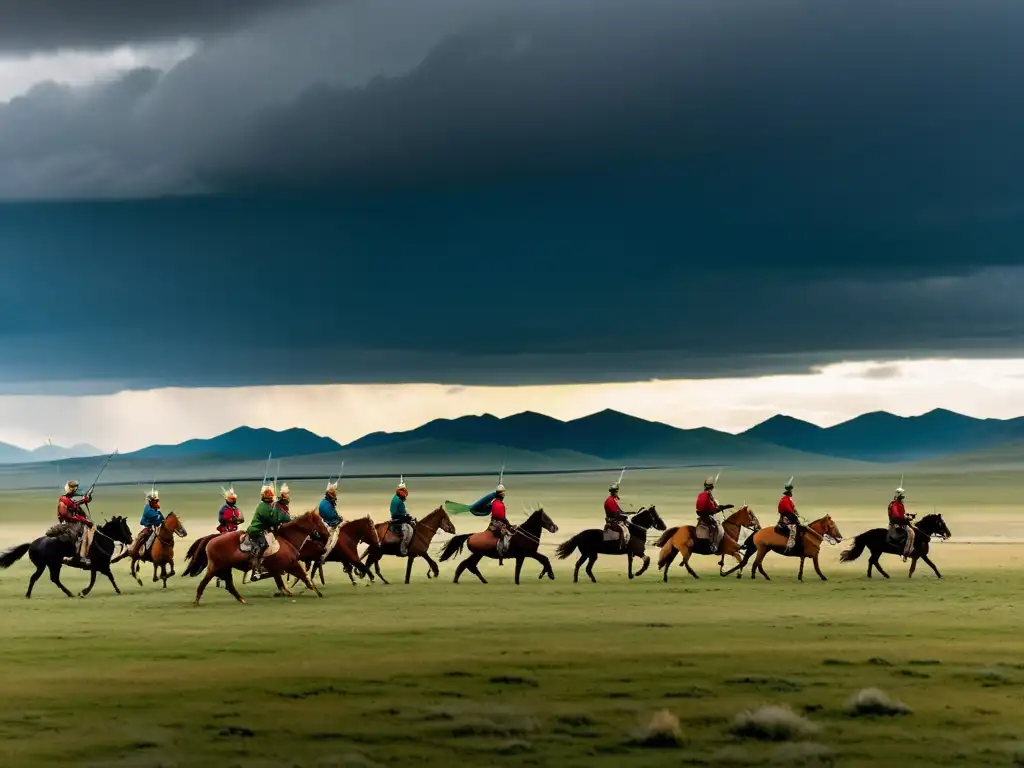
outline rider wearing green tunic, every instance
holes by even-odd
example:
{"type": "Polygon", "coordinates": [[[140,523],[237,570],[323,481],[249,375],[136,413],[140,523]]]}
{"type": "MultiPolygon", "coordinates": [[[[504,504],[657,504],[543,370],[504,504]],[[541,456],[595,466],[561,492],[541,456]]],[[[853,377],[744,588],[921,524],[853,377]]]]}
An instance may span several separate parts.
{"type": "Polygon", "coordinates": [[[259,568],[263,554],[269,545],[265,535],[279,526],[291,521],[290,515],[279,506],[274,504],[275,495],[273,486],[265,485],[262,489],[260,503],[254,512],[246,533],[251,543],[250,558],[251,566],[254,571],[259,568]]]}

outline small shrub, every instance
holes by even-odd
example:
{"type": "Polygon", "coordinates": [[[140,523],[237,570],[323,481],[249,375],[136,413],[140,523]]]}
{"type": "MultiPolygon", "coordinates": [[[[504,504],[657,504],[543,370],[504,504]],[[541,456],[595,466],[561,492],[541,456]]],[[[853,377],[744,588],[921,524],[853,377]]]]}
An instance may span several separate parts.
{"type": "Polygon", "coordinates": [[[903,703],[892,699],[884,692],[875,688],[868,688],[860,691],[851,699],[847,706],[847,712],[852,716],[896,716],[909,714],[911,711],[909,707],[903,703]]]}
{"type": "Polygon", "coordinates": [[[682,746],[683,740],[678,717],[670,711],[664,709],[653,713],[650,717],[635,730],[630,741],[633,745],[656,748],[666,748],[682,746]]]}
{"type": "Polygon", "coordinates": [[[777,706],[770,706],[752,710],[747,710],[737,715],[733,722],[731,731],[740,737],[772,741],[789,741],[820,732],[821,727],[788,708],[777,706]]]}

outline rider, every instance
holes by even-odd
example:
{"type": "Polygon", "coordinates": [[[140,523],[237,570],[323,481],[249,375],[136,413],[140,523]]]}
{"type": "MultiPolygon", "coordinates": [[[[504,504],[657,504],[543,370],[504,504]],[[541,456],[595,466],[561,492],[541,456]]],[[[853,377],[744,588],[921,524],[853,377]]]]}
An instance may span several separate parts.
{"type": "Polygon", "coordinates": [[[286,483],[282,483],[276,499],[273,504],[274,508],[284,513],[289,522],[291,520],[289,508],[290,504],[290,488],[286,483]]]}
{"type": "Polygon", "coordinates": [[[263,555],[269,545],[265,535],[273,529],[290,521],[290,516],[274,501],[275,497],[274,485],[270,484],[262,486],[260,502],[246,531],[247,536],[251,543],[250,558],[251,568],[254,572],[259,569],[263,555]]]}
{"type": "Polygon", "coordinates": [[[142,529],[137,540],[144,542],[138,553],[140,560],[150,550],[156,537],[157,533],[165,518],[160,509],[159,495],[157,489],[153,488],[146,494],[146,503],[140,521],[142,529]]]}
{"type": "Polygon", "coordinates": [[[412,541],[416,522],[408,513],[405,501],[408,496],[407,487],[402,477],[390,504],[390,523],[392,531],[400,537],[399,549],[401,556],[407,556],[409,547],[412,541]]]}
{"type": "Polygon", "coordinates": [[[79,564],[83,566],[91,565],[88,553],[92,544],[94,533],[94,525],[81,508],[91,502],[91,492],[87,492],[80,500],[76,501],[74,497],[78,495],[79,482],[74,479],[65,483],[63,495],[58,499],[58,522],[67,526],[69,531],[75,536],[77,547],[76,556],[66,557],[65,562],[69,564],[79,564]]]}
{"type": "Polygon", "coordinates": [[[619,540],[620,551],[625,551],[629,540],[628,525],[628,518],[626,514],[621,508],[619,501],[619,483],[615,482],[609,488],[609,497],[604,501],[605,529],[616,532],[619,540]]]}
{"type": "Polygon", "coordinates": [[[721,530],[715,517],[717,513],[731,506],[720,506],[712,493],[715,486],[715,478],[709,477],[704,482],[703,490],[696,499],[696,513],[698,517],[698,528],[702,525],[709,531],[709,542],[712,552],[717,552],[720,540],[721,530]]]}
{"type": "Polygon", "coordinates": [[[337,511],[337,489],[338,483],[329,481],[325,493],[324,498],[320,501],[318,509],[319,515],[327,526],[332,529],[342,524],[343,520],[341,516],[337,511]]]}
{"type": "Polygon", "coordinates": [[[901,487],[896,489],[894,497],[888,507],[889,529],[888,538],[896,542],[905,542],[902,557],[904,562],[913,552],[915,530],[911,524],[915,515],[906,513],[904,502],[905,496],[905,490],[901,487]]]}
{"type": "Polygon", "coordinates": [[[218,513],[218,524],[217,531],[220,533],[232,532],[237,531],[240,524],[244,522],[244,517],[237,505],[237,495],[233,488],[226,490],[222,490],[225,503],[220,509],[218,513]]]}
{"type": "Polygon", "coordinates": [[[787,531],[788,539],[785,552],[790,552],[795,547],[798,533],[800,529],[800,520],[793,499],[793,478],[791,477],[784,489],[784,493],[778,504],[779,520],[778,526],[787,531]]]}
{"type": "Polygon", "coordinates": [[[508,522],[504,499],[506,490],[500,480],[494,491],[481,498],[470,507],[471,511],[479,515],[490,514],[488,529],[497,539],[496,550],[498,557],[499,565],[503,565],[503,559],[507,553],[514,529],[508,522]]]}

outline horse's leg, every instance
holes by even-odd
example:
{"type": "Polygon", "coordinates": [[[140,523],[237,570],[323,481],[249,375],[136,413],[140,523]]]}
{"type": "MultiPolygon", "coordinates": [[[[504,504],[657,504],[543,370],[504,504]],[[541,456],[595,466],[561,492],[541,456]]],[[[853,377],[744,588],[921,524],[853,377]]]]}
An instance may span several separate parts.
{"type": "Polygon", "coordinates": [[[378,578],[385,584],[390,584],[382,575],[379,564],[381,557],[379,550],[375,554],[376,556],[371,555],[371,557],[367,559],[366,566],[368,570],[372,563],[373,569],[376,573],[378,578]]]}
{"type": "Polygon", "coordinates": [[[290,567],[287,572],[294,575],[303,582],[307,589],[314,591],[318,597],[324,597],[304,568],[301,562],[297,561],[290,567]]]}
{"type": "Polygon", "coordinates": [[[908,574],[908,578],[912,577],[916,568],[918,558],[915,554],[911,559],[910,569],[908,574]]]}
{"type": "Polygon", "coordinates": [[[756,551],[757,553],[754,559],[751,571],[751,579],[756,579],[756,575],[760,571],[766,580],[771,580],[763,569],[762,562],[768,550],[760,545],[758,545],[756,551]]]}
{"type": "Polygon", "coordinates": [[[699,576],[692,568],[689,564],[690,557],[692,556],[693,552],[688,549],[684,555],[681,564],[688,572],[693,578],[699,578],[699,576]]]}
{"type": "Polygon", "coordinates": [[[84,597],[88,595],[92,589],[95,583],[96,579],[96,570],[90,569],[90,581],[87,587],[80,591],[79,596],[84,597]]]}
{"type": "Polygon", "coordinates": [[[274,597],[292,597],[293,593],[288,588],[283,579],[281,574],[274,574],[273,578],[278,590],[274,595],[274,597]]]}
{"type": "MultiPolygon", "coordinates": [[[[211,561],[208,566],[207,571],[204,575],[198,586],[195,598],[193,602],[194,608],[199,606],[202,594],[209,582],[213,579],[215,575],[220,575],[215,569],[211,561]]],[[[239,595],[236,599],[244,603],[239,595]]],[[[230,567],[228,570],[229,574],[227,578],[230,578],[230,567]]],[[[233,584],[229,587],[229,591],[233,588],[233,584]]]]}
{"type": "Polygon", "coordinates": [[[60,588],[65,593],[68,598],[73,597],[72,593],[64,586],[60,580],[61,564],[59,563],[49,564],[50,580],[60,588]]]}
{"type": "Polygon", "coordinates": [[[428,573],[428,578],[435,578],[439,577],[439,565],[430,557],[429,553],[425,552],[420,555],[427,563],[430,569],[428,573]]]}
{"type": "MultiPolygon", "coordinates": [[[[170,576],[167,572],[167,563],[163,563],[161,566],[161,573],[164,590],[167,588],[167,581],[170,576]]],[[[173,568],[172,571],[173,574],[173,568]]]]}
{"type": "Polygon", "coordinates": [[[405,579],[405,585],[410,583],[412,567],[416,557],[416,555],[407,555],[407,563],[405,579]]]}
{"type": "Polygon", "coordinates": [[[520,574],[524,559],[523,557],[517,557],[516,562],[514,578],[514,583],[519,586],[520,583],[520,574]]]}
{"type": "Polygon", "coordinates": [[[34,586],[46,568],[45,562],[37,565],[37,570],[30,578],[29,584],[25,595],[26,599],[31,598],[31,594],[34,586]]]}
{"type": "Polygon", "coordinates": [[[873,560],[874,568],[886,579],[890,578],[888,574],[882,567],[880,562],[880,558],[881,552],[877,553],[873,552],[871,560],[869,560],[869,571],[873,560]]]}
{"type": "Polygon", "coordinates": [[[677,549],[673,547],[672,551],[666,559],[663,567],[663,582],[667,583],[670,567],[675,558],[678,553],[677,549]]]}
{"type": "Polygon", "coordinates": [[[479,554],[474,554],[465,560],[466,567],[484,584],[488,583],[479,570],[477,565],[484,555],[479,554]]]}
{"type": "Polygon", "coordinates": [[[554,580],[555,576],[550,559],[546,556],[536,551],[531,557],[541,563],[543,569],[537,578],[542,578],[546,574],[550,580],[554,580]]]}
{"type": "Polygon", "coordinates": [[[133,556],[131,561],[130,572],[133,577],[134,577],[139,586],[144,586],[140,574],[141,566],[139,561],[133,556]]]}
{"type": "Polygon", "coordinates": [[[929,558],[927,554],[922,554],[921,559],[932,569],[936,576],[936,577],[941,579],[942,577],[939,571],[932,561],[929,558]]]}
{"type": "Polygon", "coordinates": [[[585,554],[582,553],[575,566],[574,575],[573,579],[574,583],[578,583],[578,575],[579,571],[583,564],[589,557],[585,554]]]}
{"type": "Polygon", "coordinates": [[[800,561],[798,575],[798,581],[803,581],[803,575],[806,557],[800,557],[800,561]]]}
{"type": "Polygon", "coordinates": [[[820,569],[819,558],[819,553],[815,553],[812,559],[812,563],[814,567],[815,571],[822,581],[827,581],[827,579],[820,569]]]}
{"type": "Polygon", "coordinates": [[[592,569],[596,562],[599,554],[595,551],[589,556],[589,560],[586,569],[586,573],[594,584],[597,582],[596,578],[593,573],[592,569]]]}
{"type": "Polygon", "coordinates": [[[632,580],[634,578],[633,569],[633,554],[631,551],[627,553],[627,573],[628,579],[632,580]]]}
{"type": "MultiPolygon", "coordinates": [[[[239,593],[234,585],[232,568],[228,567],[223,573],[222,578],[228,592],[241,604],[248,604],[246,600],[239,593]]],[[[200,585],[200,591],[205,585],[205,583],[200,585]]],[[[209,577],[208,575],[204,581],[208,581],[209,577]]],[[[198,605],[198,598],[195,604],[198,605]]]]}
{"type": "Polygon", "coordinates": [[[120,590],[109,567],[109,565],[103,572],[111,583],[114,590],[116,594],[121,594],[120,590]]]}

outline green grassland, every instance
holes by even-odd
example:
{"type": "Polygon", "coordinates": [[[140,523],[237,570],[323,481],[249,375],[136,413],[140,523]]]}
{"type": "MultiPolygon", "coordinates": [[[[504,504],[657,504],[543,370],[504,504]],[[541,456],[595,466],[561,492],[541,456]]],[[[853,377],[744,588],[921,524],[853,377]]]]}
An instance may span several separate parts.
{"type": "MultiPolygon", "coordinates": [[[[22,597],[30,569],[23,561],[0,576],[0,766],[477,766],[762,765],[1008,765],[1024,757],[1024,623],[1017,602],[1024,588],[1024,518],[1012,471],[970,474],[923,467],[905,479],[910,510],[943,512],[955,538],[932,549],[941,582],[923,565],[911,581],[898,558],[886,557],[892,580],[865,579],[866,562],[838,564],[838,553],[856,533],[884,523],[886,504],[899,477],[839,474],[797,476],[797,504],[807,518],[832,513],[847,541],[825,553],[823,568],[830,581],[796,581],[796,562],[770,555],[765,564],[772,582],[721,579],[711,558],[697,558],[698,581],[674,566],[667,586],[655,570],[628,582],[623,559],[601,558],[596,583],[572,584],[572,561],[555,560],[556,581],[537,581],[538,565],[527,563],[521,586],[512,584],[512,565],[484,564],[488,586],[469,575],[452,585],[453,563],[441,563],[441,580],[428,581],[421,563],[407,586],[396,558],[383,563],[392,584],[352,587],[338,569],[329,569],[325,597],[273,598],[269,583],[240,587],[252,604],[242,607],[211,585],[200,608],[190,607],[197,580],[173,579],[167,591],[149,582],[139,588],[118,565],[119,597],[101,580],[88,599],[65,599],[44,577],[30,602],[22,597]],[[846,707],[852,696],[874,686],[911,709],[907,714],[854,716],[846,707]],[[733,732],[739,713],[767,706],[788,706],[776,741],[754,738],[770,731],[762,713],[744,733],[733,732]]],[[[510,511],[541,502],[561,529],[542,548],[551,557],[556,544],[584,527],[599,526],[608,472],[590,475],[520,476],[508,482],[510,511]]],[[[659,471],[627,473],[622,496],[636,506],[655,503],[670,526],[690,521],[703,470],[659,471]]],[[[0,494],[0,548],[35,538],[53,517],[55,496],[13,491],[0,494]]],[[[720,480],[720,502],[751,505],[767,526],[786,477],[728,470],[720,480]]],[[[218,485],[169,485],[161,488],[165,510],[177,509],[193,537],[212,531],[219,502],[218,485]]],[[[479,478],[411,479],[410,508],[420,516],[444,500],[472,501],[490,488],[479,478]]],[[[384,480],[342,481],[341,511],[383,519],[394,484],[384,480]]],[[[125,513],[136,530],[144,488],[102,486],[92,507],[96,519],[125,513]]],[[[313,506],[323,483],[293,483],[296,510],[313,506]]],[[[63,579],[75,592],[88,581],[84,573],[68,568],[63,579]]],[[[249,514],[259,488],[240,487],[242,508],[249,514]]],[[[459,516],[459,531],[479,530],[485,521],[459,516]]]]}

